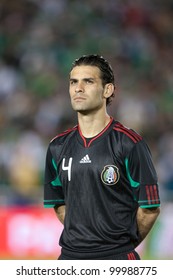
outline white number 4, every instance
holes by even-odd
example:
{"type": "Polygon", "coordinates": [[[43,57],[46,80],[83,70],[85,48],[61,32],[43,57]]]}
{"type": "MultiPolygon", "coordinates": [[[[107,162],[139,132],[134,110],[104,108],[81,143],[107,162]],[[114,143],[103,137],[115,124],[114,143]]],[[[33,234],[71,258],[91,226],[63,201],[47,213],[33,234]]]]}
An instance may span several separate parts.
{"type": "Polygon", "coordinates": [[[63,158],[62,165],[62,170],[67,171],[68,171],[68,181],[71,181],[71,170],[72,162],[72,158],[69,158],[68,166],[65,166],[65,158],[63,158]]]}

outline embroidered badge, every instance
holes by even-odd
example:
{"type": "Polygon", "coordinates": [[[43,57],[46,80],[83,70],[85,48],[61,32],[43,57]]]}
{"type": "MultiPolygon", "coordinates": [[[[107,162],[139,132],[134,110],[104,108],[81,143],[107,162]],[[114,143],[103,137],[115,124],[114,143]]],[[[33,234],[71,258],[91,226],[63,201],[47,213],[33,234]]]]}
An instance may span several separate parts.
{"type": "Polygon", "coordinates": [[[106,165],[103,170],[101,174],[101,180],[107,185],[114,185],[118,182],[120,177],[119,170],[116,166],[112,165],[106,165]]]}

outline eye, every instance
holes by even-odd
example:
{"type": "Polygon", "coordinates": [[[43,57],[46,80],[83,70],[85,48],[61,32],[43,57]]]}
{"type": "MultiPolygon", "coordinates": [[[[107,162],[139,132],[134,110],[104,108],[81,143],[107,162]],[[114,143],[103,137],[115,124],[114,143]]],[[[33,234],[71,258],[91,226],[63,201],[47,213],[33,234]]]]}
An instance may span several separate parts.
{"type": "Polygon", "coordinates": [[[91,79],[86,79],[86,83],[89,84],[93,84],[93,80],[91,79]]]}
{"type": "Polygon", "coordinates": [[[70,80],[70,85],[73,85],[77,83],[77,81],[75,80],[70,80]]]}

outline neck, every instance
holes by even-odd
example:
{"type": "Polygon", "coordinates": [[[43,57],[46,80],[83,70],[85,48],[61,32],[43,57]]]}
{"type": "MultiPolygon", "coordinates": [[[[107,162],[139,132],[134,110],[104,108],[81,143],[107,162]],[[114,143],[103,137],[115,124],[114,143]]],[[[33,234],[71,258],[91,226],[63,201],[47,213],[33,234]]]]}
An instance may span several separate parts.
{"type": "Polygon", "coordinates": [[[110,121],[110,117],[106,112],[104,115],[97,117],[99,116],[91,115],[81,115],[79,112],[78,115],[78,120],[81,132],[84,137],[89,138],[93,137],[100,133],[107,125],[110,121]]]}

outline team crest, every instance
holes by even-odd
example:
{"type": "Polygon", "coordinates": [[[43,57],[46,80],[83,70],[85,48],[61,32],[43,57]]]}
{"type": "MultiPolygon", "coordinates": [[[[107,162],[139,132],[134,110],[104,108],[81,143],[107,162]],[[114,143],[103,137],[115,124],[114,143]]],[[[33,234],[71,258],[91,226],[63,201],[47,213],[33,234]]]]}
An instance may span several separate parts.
{"type": "Polygon", "coordinates": [[[103,170],[101,174],[101,178],[104,184],[105,183],[107,185],[112,185],[116,184],[119,180],[120,177],[119,170],[116,166],[112,165],[106,165],[103,170]]]}

